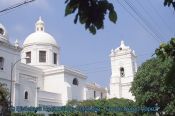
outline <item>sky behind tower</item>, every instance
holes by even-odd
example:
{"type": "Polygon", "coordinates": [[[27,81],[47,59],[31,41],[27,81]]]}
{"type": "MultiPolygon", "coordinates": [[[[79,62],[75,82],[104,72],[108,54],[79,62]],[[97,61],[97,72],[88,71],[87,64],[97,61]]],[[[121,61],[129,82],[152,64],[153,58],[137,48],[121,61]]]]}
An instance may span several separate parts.
{"type": "MultiPolygon", "coordinates": [[[[108,86],[111,74],[110,59],[109,55],[111,50],[116,48],[120,45],[120,41],[124,40],[126,45],[135,51],[137,57],[137,61],[138,65],[139,65],[152,56],[156,48],[159,46],[160,42],[167,42],[171,37],[175,36],[175,22],[174,18],[175,14],[172,8],[166,7],[163,6],[163,0],[143,0],[139,1],[135,0],[110,0],[113,4],[118,15],[118,19],[116,24],[110,23],[106,15],[105,25],[105,29],[98,31],[96,35],[93,35],[84,29],[83,25],[73,23],[74,15],[66,17],[64,15],[65,3],[64,5],[65,0],[37,0],[31,3],[9,11],[4,13],[0,13],[0,21],[7,29],[10,41],[12,44],[17,38],[22,46],[23,42],[28,35],[35,31],[35,23],[41,15],[43,21],[45,22],[45,30],[55,38],[61,49],[60,56],[61,60],[61,64],[69,66],[80,70],[86,74],[89,82],[95,82],[100,84],[104,86],[108,86]]],[[[25,0],[0,0],[0,11],[10,6],[25,0]]]]}

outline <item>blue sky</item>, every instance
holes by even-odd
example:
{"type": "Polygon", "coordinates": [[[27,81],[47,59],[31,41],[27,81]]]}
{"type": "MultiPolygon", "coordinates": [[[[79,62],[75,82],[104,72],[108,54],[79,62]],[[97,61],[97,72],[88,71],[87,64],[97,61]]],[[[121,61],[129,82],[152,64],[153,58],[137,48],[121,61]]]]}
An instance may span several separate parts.
{"type": "MultiPolygon", "coordinates": [[[[37,0],[34,2],[23,6],[10,11],[7,13],[0,13],[0,21],[6,28],[8,32],[10,40],[13,43],[17,38],[21,45],[26,37],[31,33],[35,31],[35,23],[38,19],[40,15],[45,23],[45,28],[46,32],[50,33],[55,38],[59,45],[61,49],[61,64],[63,64],[80,70],[85,73],[88,77],[88,82],[95,82],[100,84],[104,86],[108,86],[110,77],[111,76],[110,61],[109,55],[111,50],[116,48],[120,45],[120,41],[124,40],[126,45],[130,46],[136,52],[137,56],[137,60],[138,66],[147,59],[151,58],[154,51],[159,45],[160,43],[145,30],[138,22],[143,23],[126,4],[122,2],[127,10],[126,10],[117,2],[119,0],[109,0],[113,3],[118,15],[118,20],[116,24],[109,22],[107,16],[105,22],[105,29],[98,31],[96,35],[92,35],[87,30],[86,32],[83,25],[73,23],[74,15],[66,17],[64,15],[65,3],[64,5],[65,0],[37,0]],[[127,11],[128,10],[134,16],[138,19],[136,21],[127,11]]],[[[175,12],[172,8],[164,7],[163,4],[163,0],[141,0],[139,3],[135,0],[129,0],[134,6],[137,10],[149,24],[152,31],[156,32],[162,42],[167,42],[171,37],[175,36],[175,12]]],[[[16,3],[23,1],[24,0],[0,0],[0,11],[16,3]]]]}

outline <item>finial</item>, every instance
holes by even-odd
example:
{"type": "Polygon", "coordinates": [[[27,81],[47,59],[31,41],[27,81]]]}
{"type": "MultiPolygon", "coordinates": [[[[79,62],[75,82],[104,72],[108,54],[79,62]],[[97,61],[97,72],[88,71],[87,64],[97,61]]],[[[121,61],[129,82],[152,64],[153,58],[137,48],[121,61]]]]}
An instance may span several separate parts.
{"type": "Polygon", "coordinates": [[[125,45],[123,39],[121,42],[121,45],[125,45]]]}
{"type": "Polygon", "coordinates": [[[40,16],[37,22],[38,24],[43,23],[45,22],[42,21],[42,17],[40,16]]]}
{"type": "Polygon", "coordinates": [[[122,39],[120,47],[121,49],[126,47],[124,41],[122,39]]]}
{"type": "Polygon", "coordinates": [[[15,41],[15,47],[19,47],[19,43],[17,38],[15,41]]]}
{"type": "Polygon", "coordinates": [[[115,50],[111,49],[111,53],[115,52],[113,51],[115,50]]]}

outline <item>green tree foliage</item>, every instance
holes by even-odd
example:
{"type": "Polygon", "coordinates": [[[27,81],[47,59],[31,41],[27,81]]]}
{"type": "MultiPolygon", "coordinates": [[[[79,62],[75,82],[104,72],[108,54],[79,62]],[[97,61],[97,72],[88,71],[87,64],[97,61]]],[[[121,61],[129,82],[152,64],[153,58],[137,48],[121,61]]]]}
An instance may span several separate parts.
{"type": "Polygon", "coordinates": [[[167,43],[162,43],[158,49],[157,48],[155,52],[157,56],[163,60],[165,60],[167,58],[172,58],[175,62],[175,38],[171,38],[171,40],[167,43]]]}
{"type": "Polygon", "coordinates": [[[162,43],[158,49],[157,48],[155,52],[158,57],[163,61],[167,59],[171,59],[173,60],[170,70],[167,75],[167,79],[168,79],[167,83],[171,82],[175,77],[175,38],[171,38],[171,40],[167,43],[162,43]]]}
{"type": "Polygon", "coordinates": [[[136,113],[135,112],[127,110],[124,109],[127,108],[131,108],[135,107],[134,101],[126,99],[120,98],[122,99],[114,98],[112,99],[107,99],[109,100],[104,99],[100,100],[87,100],[80,103],[80,107],[87,106],[91,106],[96,107],[100,109],[97,113],[98,116],[114,116],[112,115],[116,116],[114,115],[119,116],[132,116],[136,113]],[[107,108],[112,109],[110,108],[115,108],[117,109],[116,110],[113,110],[109,111],[105,109],[107,108]],[[121,112],[120,109],[118,109],[117,108],[121,108],[122,108],[121,112]]]}
{"type": "Polygon", "coordinates": [[[173,60],[169,58],[162,61],[161,59],[157,58],[152,58],[144,63],[139,67],[132,84],[131,91],[135,97],[137,105],[142,106],[154,106],[158,105],[160,107],[159,112],[159,114],[162,114],[163,112],[170,115],[175,115],[175,100],[174,102],[175,94],[175,78],[169,78],[169,72],[171,71],[173,60]]]}
{"type": "Polygon", "coordinates": [[[2,108],[0,112],[0,115],[6,116],[10,116],[10,105],[9,100],[8,97],[9,99],[9,94],[7,88],[5,86],[7,85],[0,83],[0,107],[2,108]]]}
{"type": "Polygon", "coordinates": [[[76,12],[75,18],[74,21],[75,25],[79,19],[79,21],[80,23],[85,25],[85,29],[89,29],[89,30],[92,34],[96,34],[96,30],[103,29],[104,27],[104,22],[105,16],[108,12],[109,16],[108,16],[111,22],[116,23],[117,19],[117,15],[114,9],[113,4],[108,2],[108,0],[67,0],[65,1],[66,5],[65,12],[65,16],[72,14],[76,12]]]}
{"type": "Polygon", "coordinates": [[[175,8],[175,1],[173,0],[164,0],[164,6],[173,6],[174,10],[175,8]]]}
{"type": "Polygon", "coordinates": [[[73,106],[73,108],[80,109],[82,110],[78,110],[71,112],[57,112],[53,114],[49,115],[52,116],[63,116],[67,114],[70,116],[132,116],[136,114],[135,112],[131,110],[131,111],[124,110],[124,108],[129,108],[135,107],[134,101],[133,101],[126,99],[122,99],[112,98],[114,99],[105,100],[107,99],[97,100],[88,100],[79,102],[74,100],[73,101],[69,101],[66,107],[73,106]],[[90,107],[91,111],[87,111],[90,107]],[[119,110],[119,108],[123,108],[122,110],[119,110]],[[115,108],[117,109],[112,109],[111,108],[115,108]],[[108,110],[110,109],[111,109],[112,110],[108,110]]]}

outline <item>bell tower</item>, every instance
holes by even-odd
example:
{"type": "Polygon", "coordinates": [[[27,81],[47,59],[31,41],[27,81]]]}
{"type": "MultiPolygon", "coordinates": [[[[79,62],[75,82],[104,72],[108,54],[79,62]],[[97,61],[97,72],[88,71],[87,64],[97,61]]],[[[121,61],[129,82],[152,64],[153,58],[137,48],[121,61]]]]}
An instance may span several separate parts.
{"type": "Polygon", "coordinates": [[[134,100],[134,96],[132,96],[131,92],[129,92],[131,85],[132,82],[134,77],[135,72],[137,71],[136,56],[134,51],[129,48],[131,47],[125,46],[125,45],[124,41],[121,41],[121,43],[119,47],[114,50],[112,48],[110,56],[111,62],[111,69],[112,73],[110,81],[110,98],[115,98],[113,97],[120,98],[125,98],[134,100]]]}

